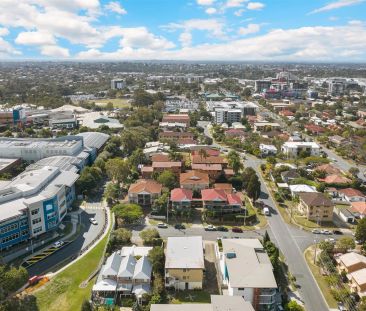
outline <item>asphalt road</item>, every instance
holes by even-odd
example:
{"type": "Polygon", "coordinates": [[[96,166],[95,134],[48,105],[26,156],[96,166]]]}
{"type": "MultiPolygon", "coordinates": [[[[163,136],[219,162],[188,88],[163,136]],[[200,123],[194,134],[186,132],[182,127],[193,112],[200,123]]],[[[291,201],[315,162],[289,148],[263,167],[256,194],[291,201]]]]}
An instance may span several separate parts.
{"type": "Polygon", "coordinates": [[[53,272],[52,268],[57,267],[57,269],[62,268],[58,265],[62,263],[65,265],[72,260],[72,257],[78,254],[80,250],[91,242],[99,233],[102,229],[105,219],[105,215],[103,209],[86,209],[80,214],[81,220],[81,231],[78,237],[71,243],[62,248],[43,260],[27,268],[30,277],[47,273],[48,272],[53,272]],[[98,221],[98,225],[93,225],[89,222],[89,218],[93,217],[98,221]]]}
{"type": "MultiPolygon", "coordinates": [[[[245,167],[253,167],[256,171],[261,180],[261,192],[260,199],[271,208],[272,215],[268,218],[268,222],[270,229],[269,234],[284,255],[290,271],[296,278],[299,286],[299,291],[307,310],[310,311],[327,311],[329,309],[320,290],[309,269],[303,255],[303,249],[308,243],[313,244],[314,240],[313,235],[310,233],[296,229],[286,224],[277,210],[276,206],[270,195],[266,185],[260,174],[259,167],[262,161],[262,160],[249,155],[246,155],[245,167]]],[[[204,132],[207,136],[212,137],[208,130],[207,123],[200,122],[199,125],[204,128],[204,132]]]]}

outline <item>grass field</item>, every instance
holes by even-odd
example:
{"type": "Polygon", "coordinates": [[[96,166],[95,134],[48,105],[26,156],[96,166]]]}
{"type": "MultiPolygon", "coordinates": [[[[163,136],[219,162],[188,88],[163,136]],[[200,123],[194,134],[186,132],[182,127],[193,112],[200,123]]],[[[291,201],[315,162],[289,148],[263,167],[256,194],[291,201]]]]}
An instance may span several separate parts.
{"type": "Polygon", "coordinates": [[[40,311],[46,310],[49,311],[59,311],[57,310],[70,311],[79,310],[84,299],[89,299],[91,290],[94,283],[94,279],[89,282],[86,288],[80,288],[79,285],[88,278],[97,267],[102,257],[105,246],[108,240],[108,235],[101,240],[93,250],[92,250],[84,257],[59,274],[41,289],[34,294],[37,299],[37,304],[40,311]]]}
{"type": "Polygon", "coordinates": [[[335,299],[333,297],[329,289],[330,289],[327,283],[322,275],[321,276],[320,270],[318,266],[314,265],[313,261],[314,251],[312,246],[305,251],[305,257],[308,265],[318,285],[321,290],[324,297],[330,309],[331,308],[337,308],[337,303],[335,299]]]}
{"type": "Polygon", "coordinates": [[[130,107],[130,102],[129,104],[128,99],[123,99],[118,98],[114,99],[103,99],[93,100],[89,102],[95,102],[97,106],[99,106],[103,107],[107,105],[107,103],[111,102],[112,103],[114,108],[123,108],[130,107]]]}

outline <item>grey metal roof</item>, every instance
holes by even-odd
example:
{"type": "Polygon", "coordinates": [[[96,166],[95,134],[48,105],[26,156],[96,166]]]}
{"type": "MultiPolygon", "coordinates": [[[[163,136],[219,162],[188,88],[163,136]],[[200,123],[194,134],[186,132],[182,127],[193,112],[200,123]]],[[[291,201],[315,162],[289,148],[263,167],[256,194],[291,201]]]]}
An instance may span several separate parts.
{"type": "Polygon", "coordinates": [[[241,296],[235,296],[215,295],[211,295],[211,297],[212,311],[254,311],[254,309],[250,302],[245,301],[243,297],[241,296]]]}
{"type": "Polygon", "coordinates": [[[103,276],[117,276],[120,266],[122,259],[122,257],[116,252],[109,256],[104,266],[102,273],[103,276]]]}
{"type": "Polygon", "coordinates": [[[165,269],[179,268],[204,269],[203,244],[201,236],[192,236],[188,237],[168,237],[166,253],[165,269]]]}
{"type": "Polygon", "coordinates": [[[84,141],[84,146],[99,149],[104,145],[109,138],[110,137],[108,134],[97,132],[84,132],[76,135],[77,136],[82,136],[84,141]]]}
{"type": "Polygon", "coordinates": [[[128,277],[132,278],[134,276],[134,272],[136,263],[136,259],[131,255],[130,255],[123,258],[118,271],[118,277],[128,277]]]}
{"type": "Polygon", "coordinates": [[[211,304],[193,303],[189,303],[185,304],[152,304],[150,310],[151,311],[212,311],[212,307],[211,304]]]}
{"type": "Polygon", "coordinates": [[[152,266],[149,260],[146,256],[142,256],[137,262],[135,266],[133,278],[136,279],[141,279],[143,280],[150,279],[152,271],[152,266]]]}
{"type": "Polygon", "coordinates": [[[263,247],[258,239],[222,239],[224,259],[228,274],[229,281],[231,287],[250,288],[277,288],[277,284],[273,272],[273,268],[269,259],[268,255],[264,252],[263,247]],[[227,256],[227,254],[236,254],[233,256],[227,256]]]}

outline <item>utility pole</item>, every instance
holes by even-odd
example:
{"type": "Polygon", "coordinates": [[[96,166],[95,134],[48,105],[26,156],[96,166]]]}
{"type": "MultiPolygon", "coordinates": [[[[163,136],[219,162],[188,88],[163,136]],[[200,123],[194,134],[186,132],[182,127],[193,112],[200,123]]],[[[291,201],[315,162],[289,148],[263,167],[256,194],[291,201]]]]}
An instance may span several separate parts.
{"type": "Polygon", "coordinates": [[[166,212],[167,224],[169,221],[169,199],[168,197],[167,204],[167,214],[166,212]]]}

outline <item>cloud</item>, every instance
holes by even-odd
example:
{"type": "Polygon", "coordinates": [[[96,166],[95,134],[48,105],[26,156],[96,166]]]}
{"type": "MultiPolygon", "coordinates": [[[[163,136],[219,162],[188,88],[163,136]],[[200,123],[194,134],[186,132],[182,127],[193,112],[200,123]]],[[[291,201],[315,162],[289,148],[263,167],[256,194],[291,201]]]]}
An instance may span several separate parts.
{"type": "Polygon", "coordinates": [[[65,48],[55,45],[46,45],[41,48],[41,53],[42,55],[56,58],[66,58],[70,56],[69,50],[65,48]]]}
{"type": "Polygon", "coordinates": [[[224,33],[223,28],[224,28],[224,24],[218,20],[213,18],[209,19],[192,19],[179,23],[171,23],[161,27],[164,29],[170,31],[174,31],[180,29],[184,30],[184,32],[190,32],[193,30],[206,31],[210,33],[212,35],[218,37],[224,37],[224,33]]]}
{"type": "Polygon", "coordinates": [[[106,9],[112,12],[122,15],[127,14],[127,11],[120,5],[121,4],[115,1],[111,1],[113,2],[110,2],[106,5],[105,6],[106,9]]]}
{"type": "Polygon", "coordinates": [[[6,36],[10,33],[8,29],[6,28],[0,28],[0,36],[6,36]]]}
{"type": "Polygon", "coordinates": [[[248,60],[279,61],[348,61],[351,54],[354,60],[366,58],[366,30],[365,25],[355,25],[347,24],[342,26],[327,26],[303,27],[291,29],[275,29],[265,34],[253,37],[234,40],[222,43],[212,44],[202,44],[181,49],[159,50],[122,48],[112,52],[103,53],[97,49],[92,49],[84,51],[78,54],[76,58],[85,59],[101,59],[112,60],[124,58],[132,60],[136,59],[185,60],[233,60],[244,61],[248,60]]]}
{"type": "Polygon", "coordinates": [[[27,45],[51,45],[55,44],[55,39],[52,34],[43,32],[35,31],[31,31],[33,32],[23,32],[19,33],[15,40],[16,44],[27,45]]]}
{"type": "Polygon", "coordinates": [[[21,53],[21,52],[17,50],[7,41],[0,37],[0,57],[7,58],[16,55],[20,55],[21,53]]]}
{"type": "Polygon", "coordinates": [[[234,15],[239,17],[242,16],[242,15],[245,11],[245,9],[240,9],[236,11],[235,10],[234,15]]]}
{"type": "Polygon", "coordinates": [[[360,4],[361,3],[366,1],[364,0],[340,0],[332,2],[324,6],[314,10],[309,13],[309,14],[313,14],[323,12],[330,11],[336,9],[338,9],[344,7],[360,4]]]}
{"type": "Polygon", "coordinates": [[[225,5],[226,8],[232,8],[239,7],[243,6],[243,3],[248,2],[248,0],[228,0],[225,5]]]}
{"type": "Polygon", "coordinates": [[[179,37],[179,41],[180,41],[183,47],[187,47],[191,45],[192,41],[192,37],[191,33],[187,32],[182,32],[184,33],[181,33],[179,37]]]}
{"type": "Polygon", "coordinates": [[[215,1],[216,0],[197,0],[197,4],[200,5],[204,6],[208,6],[212,5],[215,1]]]}
{"type": "Polygon", "coordinates": [[[204,11],[208,14],[211,15],[217,13],[217,9],[212,7],[208,8],[204,11]]]}
{"type": "Polygon", "coordinates": [[[259,2],[249,2],[247,6],[247,9],[250,10],[260,10],[264,8],[266,6],[263,3],[259,2]]]}
{"type": "Polygon", "coordinates": [[[256,33],[260,31],[260,24],[248,24],[247,27],[240,27],[237,34],[245,36],[246,35],[256,33]]]}

